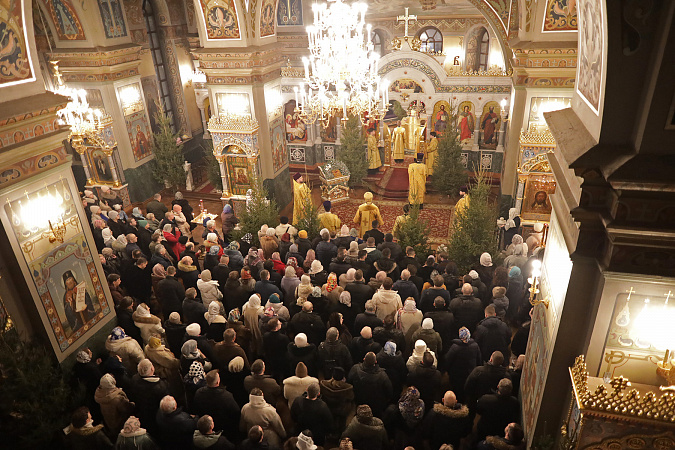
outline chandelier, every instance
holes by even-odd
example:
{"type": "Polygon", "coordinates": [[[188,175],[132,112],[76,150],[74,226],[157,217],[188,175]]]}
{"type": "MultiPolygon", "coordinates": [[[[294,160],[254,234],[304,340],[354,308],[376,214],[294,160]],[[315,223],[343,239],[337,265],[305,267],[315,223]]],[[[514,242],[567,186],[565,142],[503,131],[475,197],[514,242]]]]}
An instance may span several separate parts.
{"type": "Polygon", "coordinates": [[[386,85],[380,92],[380,78],[377,74],[377,62],[380,56],[373,51],[373,45],[370,40],[371,24],[366,25],[364,20],[367,7],[365,3],[346,4],[341,0],[329,0],[330,4],[313,4],[314,24],[307,27],[310,57],[303,57],[305,78],[299,89],[295,88],[296,105],[301,118],[307,123],[313,123],[319,120],[326,128],[332,117],[339,116],[346,122],[348,116],[354,115],[362,119],[367,116],[378,121],[386,112],[384,106],[387,102],[386,85]]]}

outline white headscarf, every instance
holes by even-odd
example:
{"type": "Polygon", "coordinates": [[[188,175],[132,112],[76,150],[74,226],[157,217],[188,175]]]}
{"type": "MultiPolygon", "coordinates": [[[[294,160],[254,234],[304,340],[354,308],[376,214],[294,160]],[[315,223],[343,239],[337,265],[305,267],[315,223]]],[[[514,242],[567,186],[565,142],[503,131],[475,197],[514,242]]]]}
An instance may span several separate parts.
{"type": "Polygon", "coordinates": [[[261,299],[258,294],[252,294],[249,299],[243,306],[242,311],[242,315],[246,312],[249,307],[258,311],[258,315],[260,315],[264,312],[264,308],[261,305],[261,299]]]}
{"type": "Polygon", "coordinates": [[[510,208],[509,211],[509,218],[506,223],[504,228],[506,229],[504,230],[509,230],[510,228],[514,228],[516,227],[515,222],[514,220],[517,215],[517,209],[515,208],[510,208]]]}
{"type": "Polygon", "coordinates": [[[220,306],[218,302],[214,301],[212,301],[209,305],[208,310],[207,321],[210,325],[214,319],[219,315],[220,315],[220,306]]]}

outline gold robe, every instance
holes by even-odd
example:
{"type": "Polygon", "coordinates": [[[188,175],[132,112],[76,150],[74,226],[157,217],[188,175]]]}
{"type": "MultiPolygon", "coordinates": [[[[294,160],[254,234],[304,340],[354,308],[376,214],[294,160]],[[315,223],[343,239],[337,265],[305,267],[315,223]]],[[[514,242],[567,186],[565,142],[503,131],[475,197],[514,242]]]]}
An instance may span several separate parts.
{"type": "Polygon", "coordinates": [[[359,237],[363,237],[364,234],[372,228],[372,222],[376,219],[379,223],[380,228],[383,223],[383,219],[377,206],[372,203],[363,203],[358,209],[353,221],[359,228],[359,237]]]}
{"type": "Polygon", "coordinates": [[[428,145],[427,144],[426,157],[427,173],[429,176],[433,175],[434,169],[435,160],[437,155],[438,139],[436,137],[432,137],[428,145]]]}
{"type": "Polygon", "coordinates": [[[340,230],[341,226],[341,221],[337,215],[329,212],[324,212],[326,213],[319,214],[318,217],[320,221],[321,228],[325,228],[332,232],[336,232],[340,230]]]}
{"type": "Polygon", "coordinates": [[[405,215],[397,216],[393,228],[392,233],[394,237],[398,240],[402,239],[401,238],[399,234],[400,227],[409,219],[409,217],[406,213],[405,215]]]}
{"type": "Polygon", "coordinates": [[[420,146],[420,140],[423,139],[425,128],[426,127],[420,126],[414,130],[413,135],[413,141],[410,146],[410,147],[413,151],[415,155],[419,152],[420,146]]]}
{"type": "Polygon", "coordinates": [[[303,211],[306,201],[311,201],[311,192],[308,186],[304,183],[300,183],[293,179],[294,206],[293,209],[293,224],[297,225],[300,220],[304,217],[304,211],[303,211]]]}
{"type": "Polygon", "coordinates": [[[460,212],[465,210],[469,205],[469,198],[468,194],[458,200],[456,204],[454,210],[456,216],[459,212],[460,212]]]}
{"type": "Polygon", "coordinates": [[[369,134],[367,143],[368,155],[368,163],[369,161],[368,169],[377,169],[382,166],[379,150],[377,146],[377,140],[375,136],[369,134]]]}
{"type": "Polygon", "coordinates": [[[408,165],[409,183],[409,191],[408,202],[411,204],[423,204],[426,188],[427,166],[423,163],[412,163],[408,165]]]}
{"type": "Polygon", "coordinates": [[[393,159],[404,159],[405,155],[405,128],[401,126],[395,128],[392,135],[393,147],[393,159]]]}

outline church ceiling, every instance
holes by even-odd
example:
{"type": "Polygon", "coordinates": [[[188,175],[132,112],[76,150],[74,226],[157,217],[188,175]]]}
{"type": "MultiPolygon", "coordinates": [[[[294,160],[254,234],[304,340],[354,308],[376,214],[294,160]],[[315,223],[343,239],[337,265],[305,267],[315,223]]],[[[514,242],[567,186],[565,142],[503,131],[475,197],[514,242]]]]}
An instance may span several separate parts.
{"type": "Polygon", "coordinates": [[[385,17],[389,17],[402,14],[405,7],[409,7],[409,14],[417,15],[422,18],[444,17],[462,15],[481,15],[480,11],[468,0],[421,0],[417,1],[403,0],[367,0],[369,7],[367,15],[372,18],[385,17]]]}

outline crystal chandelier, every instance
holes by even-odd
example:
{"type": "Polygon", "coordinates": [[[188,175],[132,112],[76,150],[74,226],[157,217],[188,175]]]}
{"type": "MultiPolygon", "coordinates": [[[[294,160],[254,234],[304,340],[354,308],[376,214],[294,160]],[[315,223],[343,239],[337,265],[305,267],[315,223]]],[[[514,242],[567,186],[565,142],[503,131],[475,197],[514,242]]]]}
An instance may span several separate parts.
{"type": "Polygon", "coordinates": [[[344,121],[350,114],[362,118],[367,117],[378,120],[386,113],[386,85],[380,93],[380,78],[377,74],[377,62],[380,56],[373,51],[373,45],[370,39],[371,25],[366,25],[364,20],[367,7],[365,3],[346,4],[341,0],[329,0],[330,4],[313,3],[314,24],[307,27],[310,56],[303,58],[305,78],[299,89],[295,88],[296,105],[301,118],[307,123],[313,123],[319,120],[325,128],[333,116],[341,116],[344,121]]]}

